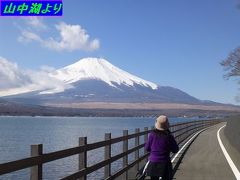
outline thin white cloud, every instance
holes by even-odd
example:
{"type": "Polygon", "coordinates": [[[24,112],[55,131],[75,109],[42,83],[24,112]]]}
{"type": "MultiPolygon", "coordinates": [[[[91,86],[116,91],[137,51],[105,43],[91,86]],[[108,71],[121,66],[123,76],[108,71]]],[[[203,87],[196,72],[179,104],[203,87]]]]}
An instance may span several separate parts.
{"type": "Polygon", "coordinates": [[[18,41],[21,42],[27,43],[32,41],[36,41],[42,43],[43,43],[43,41],[40,36],[37,35],[37,34],[27,30],[22,30],[21,34],[22,35],[18,37],[18,41]]]}
{"type": "Polygon", "coordinates": [[[9,61],[1,57],[0,58],[0,89],[4,89],[11,88],[19,86],[25,86],[25,85],[30,83],[31,81],[31,80],[27,74],[21,71],[16,63],[9,62],[9,61]]]}
{"type": "Polygon", "coordinates": [[[47,29],[47,25],[45,25],[42,19],[43,18],[37,17],[26,17],[28,18],[24,18],[27,25],[28,25],[34,28],[43,30],[46,29],[47,29]]]}
{"type": "Polygon", "coordinates": [[[50,73],[54,72],[56,69],[52,67],[45,65],[44,65],[40,67],[41,70],[45,72],[50,73]]]}
{"type": "MultiPolygon", "coordinates": [[[[21,31],[21,35],[17,39],[21,42],[30,42],[35,41],[39,43],[43,46],[48,48],[52,50],[61,51],[73,51],[78,50],[89,51],[93,51],[99,48],[100,46],[100,41],[97,39],[90,39],[90,36],[85,29],[84,29],[79,25],[74,25],[66,24],[65,22],[61,22],[55,25],[55,29],[56,29],[58,34],[57,38],[51,37],[46,38],[42,38],[38,33],[32,30],[33,29],[30,30],[26,28],[22,30],[21,31]]],[[[38,20],[34,19],[32,21],[28,21],[30,25],[38,26],[42,26],[42,22],[38,20]]]]}
{"type": "Polygon", "coordinates": [[[20,69],[16,63],[11,62],[4,58],[0,57],[0,96],[5,96],[36,91],[41,91],[41,94],[54,93],[58,92],[62,92],[66,89],[71,88],[71,86],[66,84],[63,82],[53,77],[49,76],[49,73],[54,71],[55,69],[54,68],[46,67],[43,68],[39,71],[26,70],[20,69]]]}

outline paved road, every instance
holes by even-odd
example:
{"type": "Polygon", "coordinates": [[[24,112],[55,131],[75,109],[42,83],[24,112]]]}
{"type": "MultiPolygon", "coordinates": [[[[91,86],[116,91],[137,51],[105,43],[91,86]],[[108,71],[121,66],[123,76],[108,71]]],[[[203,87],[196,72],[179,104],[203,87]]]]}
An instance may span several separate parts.
{"type": "MultiPolygon", "coordinates": [[[[234,180],[236,179],[219,145],[217,138],[217,130],[225,124],[223,123],[212,127],[201,133],[193,143],[185,155],[173,179],[180,180],[234,180]]],[[[219,134],[221,135],[223,131],[219,134]]]]}

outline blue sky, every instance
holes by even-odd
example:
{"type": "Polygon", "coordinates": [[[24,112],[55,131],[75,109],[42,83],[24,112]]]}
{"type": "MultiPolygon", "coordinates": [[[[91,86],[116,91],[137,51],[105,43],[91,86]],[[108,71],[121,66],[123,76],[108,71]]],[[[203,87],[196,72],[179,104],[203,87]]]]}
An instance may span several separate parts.
{"type": "Polygon", "coordinates": [[[158,0],[117,0],[113,1],[85,0],[64,0],[64,16],[59,18],[46,18],[37,19],[0,17],[0,56],[11,62],[16,62],[20,68],[36,70],[43,66],[48,66],[56,68],[62,67],[70,64],[84,57],[101,57],[105,58],[113,64],[125,70],[142,78],[164,86],[172,86],[180,89],[200,99],[206,99],[220,102],[237,104],[234,98],[238,93],[239,86],[235,80],[224,81],[223,76],[224,72],[219,62],[227,57],[228,53],[240,45],[240,9],[236,8],[240,2],[236,0],[201,0],[203,1],[177,0],[168,1],[158,0]],[[89,36],[85,43],[77,42],[74,44],[62,41],[60,34],[68,31],[66,31],[74,26],[86,31],[79,37],[85,37],[89,36]]]}

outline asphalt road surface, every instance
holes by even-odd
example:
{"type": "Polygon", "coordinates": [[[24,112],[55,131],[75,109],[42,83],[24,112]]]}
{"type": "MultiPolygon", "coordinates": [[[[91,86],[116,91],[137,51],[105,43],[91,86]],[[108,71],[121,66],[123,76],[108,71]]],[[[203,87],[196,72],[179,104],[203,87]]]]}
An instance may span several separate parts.
{"type": "MultiPolygon", "coordinates": [[[[222,123],[209,128],[200,134],[193,143],[190,147],[182,160],[182,162],[179,167],[173,179],[180,180],[237,180],[233,173],[220,147],[219,143],[217,139],[217,133],[218,129],[226,123],[222,123]]],[[[221,131],[220,136],[224,133],[221,131]]]]}

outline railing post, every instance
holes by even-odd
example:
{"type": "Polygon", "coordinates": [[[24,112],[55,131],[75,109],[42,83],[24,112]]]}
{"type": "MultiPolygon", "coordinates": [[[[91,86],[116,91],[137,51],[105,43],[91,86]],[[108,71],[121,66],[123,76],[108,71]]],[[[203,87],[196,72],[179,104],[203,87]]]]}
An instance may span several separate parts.
{"type": "Polygon", "coordinates": [[[201,129],[201,123],[199,122],[195,122],[194,120],[193,124],[194,125],[190,128],[194,130],[191,130],[191,134],[193,134],[201,129]]]}
{"type": "MultiPolygon", "coordinates": [[[[148,139],[148,134],[147,132],[144,136],[144,143],[146,143],[148,139]]],[[[144,127],[144,131],[148,131],[148,127],[144,127]]],[[[144,149],[144,154],[148,153],[147,152],[145,148],[144,149]]]]}
{"type": "MultiPolygon", "coordinates": [[[[31,175],[30,180],[42,180],[42,164],[39,164],[39,165],[31,167],[31,175]]],[[[41,144],[37,144],[39,145],[31,145],[31,157],[39,156],[43,154],[43,145],[41,144]]]]}
{"type": "MultiPolygon", "coordinates": [[[[179,134],[185,133],[183,132],[187,130],[184,129],[185,128],[188,126],[185,124],[181,125],[180,124],[180,129],[182,129],[182,130],[179,131],[179,134]]],[[[182,140],[183,135],[182,135],[178,137],[178,141],[181,142],[182,140]]]]}
{"type": "MultiPolygon", "coordinates": [[[[140,142],[139,136],[136,136],[135,139],[135,147],[139,146],[139,140],[140,142]]],[[[138,160],[139,158],[139,148],[136,152],[135,150],[135,160],[138,160]]],[[[140,170],[139,169],[139,161],[136,165],[136,171],[140,170]]],[[[135,132],[136,134],[140,132],[140,129],[138,128],[134,130],[136,131],[135,132]]]]}
{"type": "Polygon", "coordinates": [[[207,127],[207,122],[203,120],[202,121],[202,129],[207,127]]]}
{"type": "MultiPolygon", "coordinates": [[[[80,153],[79,156],[79,170],[85,169],[87,166],[87,151],[80,153]]],[[[83,146],[87,144],[87,137],[80,137],[79,140],[79,146],[83,146]]],[[[87,175],[85,175],[80,178],[78,179],[81,180],[85,180],[87,179],[87,175]]]]}
{"type": "MultiPolygon", "coordinates": [[[[123,152],[127,152],[128,150],[128,139],[127,138],[128,134],[128,130],[123,130],[123,136],[126,138],[123,142],[123,152]]],[[[123,168],[128,166],[128,154],[126,154],[123,158],[123,168]]],[[[128,171],[127,171],[123,173],[123,179],[127,179],[126,180],[128,179],[128,171]]]]}
{"type": "Polygon", "coordinates": [[[179,138],[179,140],[181,143],[184,138],[185,138],[184,135],[185,137],[188,131],[188,125],[182,125],[181,129],[182,128],[186,128],[180,132],[183,133],[185,134],[182,134],[179,138]]]}
{"type": "Polygon", "coordinates": [[[179,142],[178,137],[177,137],[179,133],[179,131],[178,130],[180,125],[176,126],[175,127],[175,131],[177,131],[175,134],[175,139],[178,144],[179,142]]]}
{"type": "MultiPolygon", "coordinates": [[[[104,167],[104,179],[106,179],[111,176],[111,163],[110,163],[104,167]]],[[[107,160],[111,158],[111,142],[109,145],[105,146],[105,152],[104,157],[105,155],[105,160],[107,160]]],[[[111,140],[111,133],[105,133],[105,141],[111,140]]]]}
{"type": "Polygon", "coordinates": [[[191,131],[190,133],[191,126],[187,124],[186,126],[187,126],[186,130],[186,134],[184,138],[185,139],[190,136],[191,131]]]}
{"type": "Polygon", "coordinates": [[[202,121],[198,122],[194,122],[194,127],[193,125],[194,131],[193,129],[192,134],[200,130],[202,127],[203,126],[202,121]]]}
{"type": "Polygon", "coordinates": [[[171,128],[171,132],[174,138],[176,137],[176,133],[174,131],[176,130],[176,126],[172,126],[171,128]]]}

